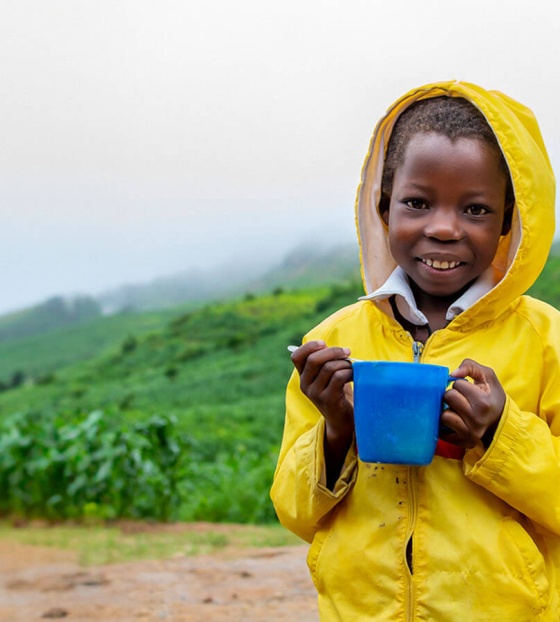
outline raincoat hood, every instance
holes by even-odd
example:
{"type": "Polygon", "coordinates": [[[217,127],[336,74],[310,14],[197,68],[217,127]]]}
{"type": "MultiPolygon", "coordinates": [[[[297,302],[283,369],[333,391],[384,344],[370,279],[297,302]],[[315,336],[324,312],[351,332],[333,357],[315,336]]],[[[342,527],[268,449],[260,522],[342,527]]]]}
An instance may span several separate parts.
{"type": "Polygon", "coordinates": [[[478,324],[496,317],[497,310],[505,308],[532,285],[539,275],[547,259],[555,230],[555,179],[542,137],[535,117],[528,108],[499,92],[486,90],[473,84],[456,81],[429,84],[412,90],[393,104],[376,126],[364,164],[356,201],[356,219],[363,283],[367,295],[383,284],[396,266],[389,249],[387,229],[380,216],[378,209],[381,192],[381,182],[385,153],[394,124],[400,114],[416,100],[444,96],[465,98],[482,112],[495,134],[509,168],[515,195],[515,206],[511,231],[501,238],[493,263],[498,283],[493,289],[453,321],[454,327],[459,328],[468,322],[478,324]]]}
{"type": "MultiPolygon", "coordinates": [[[[462,97],[472,102],[485,116],[496,135],[510,170],[517,203],[510,232],[501,238],[493,263],[497,285],[442,328],[434,331],[420,349],[411,334],[392,317],[388,301],[361,300],[330,315],[304,337],[304,341],[319,340],[330,346],[348,348],[354,357],[372,361],[420,362],[455,369],[468,358],[487,368],[489,383],[500,382],[506,400],[493,436],[467,449],[440,442],[430,465],[368,463],[359,459],[356,442],[350,445],[336,479],[329,487],[327,420],[303,388],[312,386],[294,370],[287,388],[285,428],[271,494],[280,523],[310,543],[307,561],[317,591],[321,621],[369,620],[379,622],[394,620],[453,622],[461,619],[554,622],[560,620],[560,311],[545,303],[523,294],[536,279],[546,261],[554,231],[554,177],[536,121],[529,110],[501,94],[463,83],[451,82],[417,88],[395,103],[376,127],[364,168],[356,204],[364,284],[368,294],[381,286],[396,266],[388,247],[387,229],[378,212],[385,149],[397,116],[416,99],[439,96],[462,97]]],[[[331,378],[328,392],[324,388],[325,366],[313,388],[338,400],[341,387],[331,378]]],[[[478,408],[477,392],[469,389],[471,408],[478,408]]],[[[350,382],[344,386],[347,399],[352,400],[350,382]]],[[[415,401],[411,402],[411,417],[417,416],[415,401]]]]}

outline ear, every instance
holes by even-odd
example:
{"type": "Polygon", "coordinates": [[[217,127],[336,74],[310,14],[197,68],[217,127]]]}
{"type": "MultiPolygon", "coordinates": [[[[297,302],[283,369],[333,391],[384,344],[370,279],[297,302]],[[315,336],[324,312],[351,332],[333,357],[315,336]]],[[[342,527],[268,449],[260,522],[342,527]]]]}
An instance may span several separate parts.
{"type": "Polygon", "coordinates": [[[380,199],[378,208],[381,218],[387,227],[389,223],[389,216],[390,196],[386,193],[383,192],[380,199]]]}

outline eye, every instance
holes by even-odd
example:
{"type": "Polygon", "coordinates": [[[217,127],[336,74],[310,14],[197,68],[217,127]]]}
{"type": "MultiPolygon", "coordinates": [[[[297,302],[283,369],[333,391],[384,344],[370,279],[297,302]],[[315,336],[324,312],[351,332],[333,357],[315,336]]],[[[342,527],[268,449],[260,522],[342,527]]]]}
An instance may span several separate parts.
{"type": "Polygon", "coordinates": [[[416,198],[412,198],[408,199],[405,199],[403,202],[406,206],[416,210],[426,209],[428,206],[425,200],[424,199],[416,198]]]}
{"type": "Polygon", "coordinates": [[[475,205],[470,205],[466,208],[465,212],[470,215],[475,216],[481,216],[486,214],[490,211],[486,206],[482,205],[474,204],[475,205]]]}

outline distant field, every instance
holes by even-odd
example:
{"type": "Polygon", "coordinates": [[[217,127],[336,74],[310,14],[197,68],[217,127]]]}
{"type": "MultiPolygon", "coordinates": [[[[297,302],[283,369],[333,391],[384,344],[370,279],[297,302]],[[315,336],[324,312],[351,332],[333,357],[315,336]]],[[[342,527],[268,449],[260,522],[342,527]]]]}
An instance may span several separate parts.
{"type": "Polygon", "coordinates": [[[80,324],[58,329],[38,335],[0,342],[0,378],[6,378],[16,370],[22,370],[27,373],[34,374],[50,372],[78,362],[96,357],[105,349],[116,345],[130,333],[141,334],[159,329],[177,312],[163,311],[157,313],[123,314],[97,318],[80,324]]]}
{"type": "Polygon", "coordinates": [[[20,343],[22,384],[0,392],[0,512],[52,518],[118,517],[245,522],[267,522],[275,520],[268,493],[283,429],[285,385],[293,368],[286,345],[300,342],[306,331],[337,308],[355,301],[361,290],[356,282],[290,292],[278,288],[271,294],[215,303],[194,311],[108,318],[20,343]],[[34,353],[34,365],[25,365],[25,345],[34,353]]]}

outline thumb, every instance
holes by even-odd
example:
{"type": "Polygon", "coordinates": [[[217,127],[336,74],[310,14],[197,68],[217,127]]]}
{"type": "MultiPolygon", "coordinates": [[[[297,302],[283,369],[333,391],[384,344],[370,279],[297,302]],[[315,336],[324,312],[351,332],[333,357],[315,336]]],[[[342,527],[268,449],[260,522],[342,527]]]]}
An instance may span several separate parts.
{"type": "Polygon", "coordinates": [[[471,359],[464,359],[457,369],[452,372],[451,375],[460,378],[465,378],[469,377],[473,380],[475,385],[488,384],[488,379],[483,366],[471,359]]]}

